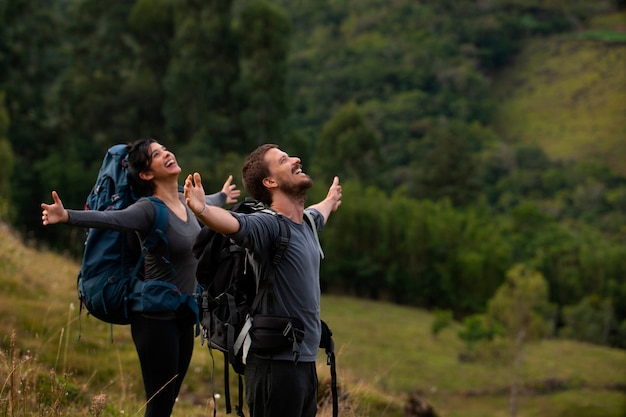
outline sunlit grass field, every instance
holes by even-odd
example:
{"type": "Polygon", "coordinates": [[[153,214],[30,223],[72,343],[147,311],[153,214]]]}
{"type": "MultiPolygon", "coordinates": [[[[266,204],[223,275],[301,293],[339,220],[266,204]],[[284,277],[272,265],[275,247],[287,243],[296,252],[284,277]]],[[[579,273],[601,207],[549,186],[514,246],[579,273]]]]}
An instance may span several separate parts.
{"type": "Polygon", "coordinates": [[[539,145],[551,159],[602,162],[621,175],[626,175],[626,165],[623,161],[626,154],[626,47],[626,12],[597,17],[588,30],[529,41],[511,63],[496,80],[494,88],[498,101],[494,124],[504,140],[517,141],[539,145]]]}

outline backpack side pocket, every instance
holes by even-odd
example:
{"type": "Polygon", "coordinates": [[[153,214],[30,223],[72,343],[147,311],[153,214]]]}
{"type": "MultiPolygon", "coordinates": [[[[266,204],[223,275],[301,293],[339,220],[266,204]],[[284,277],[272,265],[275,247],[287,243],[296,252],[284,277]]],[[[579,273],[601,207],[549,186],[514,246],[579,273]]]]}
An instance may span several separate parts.
{"type": "Polygon", "coordinates": [[[183,296],[175,285],[161,280],[138,281],[139,290],[136,288],[129,298],[131,311],[136,312],[151,313],[171,311],[176,311],[180,306],[183,301],[183,296]]]}

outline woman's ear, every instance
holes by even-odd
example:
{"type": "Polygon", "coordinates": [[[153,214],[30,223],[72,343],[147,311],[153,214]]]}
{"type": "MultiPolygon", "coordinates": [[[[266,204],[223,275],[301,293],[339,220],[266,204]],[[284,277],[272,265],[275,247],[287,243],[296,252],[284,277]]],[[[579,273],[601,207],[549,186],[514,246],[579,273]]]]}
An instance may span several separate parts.
{"type": "Polygon", "coordinates": [[[139,173],[139,178],[145,181],[149,181],[153,179],[154,177],[153,173],[151,171],[147,170],[139,173]]]}

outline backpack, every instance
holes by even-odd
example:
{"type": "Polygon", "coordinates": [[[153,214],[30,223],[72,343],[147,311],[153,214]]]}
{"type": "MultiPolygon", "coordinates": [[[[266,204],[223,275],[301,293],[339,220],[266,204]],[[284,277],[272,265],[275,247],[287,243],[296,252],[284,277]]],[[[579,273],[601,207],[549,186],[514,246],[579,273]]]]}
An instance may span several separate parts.
{"type": "MultiPolygon", "coordinates": [[[[229,382],[229,368],[233,369],[238,376],[239,399],[236,411],[238,416],[243,416],[243,383],[242,376],[245,372],[246,340],[251,341],[246,336],[251,329],[250,316],[254,316],[253,343],[268,350],[286,347],[290,342],[296,361],[299,353],[299,343],[302,339],[304,331],[302,325],[297,318],[281,317],[259,314],[262,301],[268,298],[271,305],[271,291],[274,269],[281,259],[288,245],[290,237],[289,227],[282,216],[255,200],[247,199],[230,208],[233,212],[244,213],[262,212],[275,216],[279,225],[279,234],[274,244],[273,256],[265,275],[260,278],[257,292],[255,276],[246,249],[239,246],[229,238],[207,227],[203,228],[197,237],[192,251],[198,260],[196,276],[199,284],[203,288],[200,307],[203,342],[206,338],[209,350],[216,349],[222,352],[224,357],[224,386],[227,415],[232,412],[229,382]]],[[[333,400],[336,399],[336,383],[332,334],[326,323],[322,322],[323,334],[320,346],[326,349],[333,379],[333,400]]],[[[311,218],[305,216],[310,226],[317,232],[311,218]]]]}
{"type": "MultiPolygon", "coordinates": [[[[183,302],[198,314],[197,301],[179,293],[175,285],[162,281],[155,280],[143,281],[143,268],[145,255],[161,243],[165,245],[165,257],[169,256],[165,231],[168,226],[168,214],[165,204],[157,197],[143,197],[149,199],[154,205],[156,216],[151,230],[142,242],[136,233],[127,233],[98,228],[88,229],[81,265],[77,280],[81,312],[84,305],[90,315],[110,324],[130,324],[130,312],[137,311],[148,312],[176,310],[183,302]]],[[[110,147],[105,155],[94,186],[87,197],[85,205],[85,210],[122,210],[140,199],[134,193],[128,176],[126,144],[119,144],[110,147]]]]}

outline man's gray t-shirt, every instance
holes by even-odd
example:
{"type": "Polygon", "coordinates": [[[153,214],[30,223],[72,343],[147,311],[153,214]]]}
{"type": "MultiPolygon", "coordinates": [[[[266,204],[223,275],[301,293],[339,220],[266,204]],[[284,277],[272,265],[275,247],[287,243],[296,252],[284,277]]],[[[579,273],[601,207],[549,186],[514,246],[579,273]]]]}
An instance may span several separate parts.
{"type": "MultiPolygon", "coordinates": [[[[290,231],[290,240],[286,250],[275,270],[274,283],[272,289],[274,311],[272,313],[279,316],[298,317],[304,325],[306,335],[300,346],[301,351],[299,360],[303,362],[311,362],[316,360],[321,334],[320,309],[320,283],[319,279],[320,253],[313,231],[305,219],[301,225],[283,216],[290,231]]],[[[252,255],[252,266],[258,281],[261,272],[265,271],[272,258],[274,245],[279,234],[279,223],[274,215],[261,212],[250,214],[233,213],[240,223],[239,231],[228,236],[240,245],[246,247],[252,255]]],[[[323,229],[323,217],[320,212],[314,209],[307,209],[314,217],[318,232],[323,229]]],[[[271,356],[279,360],[293,360],[293,355],[290,351],[271,356]]]]}

